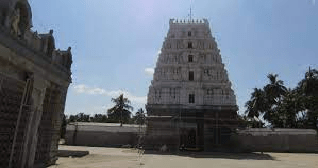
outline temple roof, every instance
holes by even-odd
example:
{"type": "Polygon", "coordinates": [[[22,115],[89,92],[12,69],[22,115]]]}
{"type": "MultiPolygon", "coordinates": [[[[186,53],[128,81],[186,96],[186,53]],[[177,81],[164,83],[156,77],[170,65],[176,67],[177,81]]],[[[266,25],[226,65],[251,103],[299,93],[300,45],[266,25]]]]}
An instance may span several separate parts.
{"type": "Polygon", "coordinates": [[[187,19],[170,19],[170,22],[168,23],[173,24],[209,24],[207,19],[203,18],[205,19],[197,19],[199,18],[193,19],[189,19],[189,18],[187,19]]]}

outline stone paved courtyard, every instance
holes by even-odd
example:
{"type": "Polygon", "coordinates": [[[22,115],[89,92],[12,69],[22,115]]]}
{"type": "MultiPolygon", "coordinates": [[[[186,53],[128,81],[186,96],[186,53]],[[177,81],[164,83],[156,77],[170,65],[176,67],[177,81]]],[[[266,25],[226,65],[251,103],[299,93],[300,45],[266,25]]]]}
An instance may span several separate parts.
{"type": "Polygon", "coordinates": [[[89,151],[89,155],[82,157],[75,158],[69,157],[59,157],[56,165],[51,166],[48,168],[102,168],[106,167],[117,168],[136,168],[140,167],[145,168],[176,168],[209,167],[224,168],[229,167],[250,168],[277,167],[282,168],[286,167],[291,168],[306,167],[311,168],[318,167],[318,154],[282,153],[268,153],[260,154],[262,153],[240,154],[229,154],[213,153],[205,154],[201,153],[197,154],[192,153],[181,153],[173,155],[169,154],[149,153],[144,154],[141,160],[141,165],[138,156],[137,151],[132,149],[118,148],[88,147],[76,146],[59,146],[59,150],[82,151],[89,151]]]}

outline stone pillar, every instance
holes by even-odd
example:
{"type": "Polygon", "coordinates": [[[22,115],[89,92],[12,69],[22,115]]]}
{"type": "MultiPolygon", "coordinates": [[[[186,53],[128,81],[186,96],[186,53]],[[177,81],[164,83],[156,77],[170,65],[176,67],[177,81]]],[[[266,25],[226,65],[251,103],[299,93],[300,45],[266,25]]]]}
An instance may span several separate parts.
{"type": "Polygon", "coordinates": [[[51,143],[50,152],[50,164],[55,164],[55,162],[57,159],[58,143],[58,142],[60,138],[60,131],[62,123],[63,113],[64,115],[64,110],[68,87],[62,88],[64,87],[59,87],[55,89],[58,89],[59,95],[55,98],[58,98],[53,102],[56,103],[53,108],[55,108],[53,113],[52,116],[52,131],[53,131],[51,143]]]}
{"type": "Polygon", "coordinates": [[[48,85],[46,81],[35,75],[34,78],[34,82],[32,95],[33,103],[32,107],[32,111],[30,115],[29,122],[26,131],[27,131],[25,140],[23,153],[22,156],[22,167],[33,167],[35,155],[37,144],[37,134],[38,128],[40,123],[43,110],[43,104],[45,96],[47,85],[48,85]]]}

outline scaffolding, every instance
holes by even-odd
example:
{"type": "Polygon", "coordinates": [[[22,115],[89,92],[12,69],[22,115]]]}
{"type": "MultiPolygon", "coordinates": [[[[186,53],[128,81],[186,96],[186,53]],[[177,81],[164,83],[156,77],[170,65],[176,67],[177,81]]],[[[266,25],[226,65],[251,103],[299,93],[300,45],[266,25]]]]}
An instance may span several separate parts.
{"type": "Polygon", "coordinates": [[[0,134],[0,167],[17,167],[20,163],[22,155],[25,129],[28,123],[28,118],[30,111],[30,97],[32,93],[32,80],[23,81],[4,74],[0,73],[0,134]]]}

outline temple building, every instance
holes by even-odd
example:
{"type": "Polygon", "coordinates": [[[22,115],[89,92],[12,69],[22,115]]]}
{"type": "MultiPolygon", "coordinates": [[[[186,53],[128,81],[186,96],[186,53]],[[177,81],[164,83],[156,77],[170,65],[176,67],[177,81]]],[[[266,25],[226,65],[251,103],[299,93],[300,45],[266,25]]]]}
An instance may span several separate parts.
{"type": "Polygon", "coordinates": [[[237,127],[237,115],[238,107],[236,104],[236,97],[232,88],[227,72],[224,67],[221,56],[214,37],[212,35],[207,19],[200,20],[196,19],[179,20],[171,19],[169,23],[169,30],[165,39],[160,53],[158,57],[152,81],[149,90],[147,103],[146,107],[148,116],[148,127],[146,141],[146,145],[154,147],[166,144],[169,148],[176,148],[183,146],[207,151],[224,147],[229,144],[231,134],[237,127]]]}
{"type": "Polygon", "coordinates": [[[55,42],[52,29],[46,34],[40,34],[31,30],[32,24],[32,12],[28,0],[1,0],[0,3],[0,167],[8,167],[12,168],[17,167],[44,167],[55,163],[57,159],[57,147],[60,136],[61,121],[63,116],[67,91],[71,80],[71,72],[72,56],[70,47],[65,51],[55,48],[55,42]]]}

